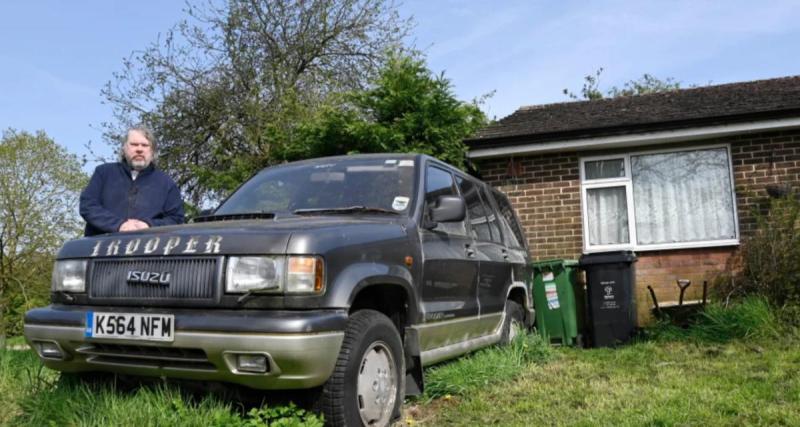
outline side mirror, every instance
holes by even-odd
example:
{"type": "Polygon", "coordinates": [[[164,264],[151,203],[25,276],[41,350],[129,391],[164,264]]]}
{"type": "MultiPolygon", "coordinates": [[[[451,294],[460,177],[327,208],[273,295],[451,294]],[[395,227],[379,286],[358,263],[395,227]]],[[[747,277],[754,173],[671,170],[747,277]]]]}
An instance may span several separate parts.
{"type": "Polygon", "coordinates": [[[462,197],[447,195],[443,195],[438,197],[430,208],[429,215],[430,220],[435,224],[441,222],[455,222],[462,221],[466,215],[466,207],[462,197]]]}

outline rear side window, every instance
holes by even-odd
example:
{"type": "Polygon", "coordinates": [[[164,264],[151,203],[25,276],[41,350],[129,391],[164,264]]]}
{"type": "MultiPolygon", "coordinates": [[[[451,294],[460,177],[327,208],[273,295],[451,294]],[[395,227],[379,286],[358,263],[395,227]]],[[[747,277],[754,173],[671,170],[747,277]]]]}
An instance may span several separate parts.
{"type": "MultiPolygon", "coordinates": [[[[425,215],[427,215],[428,207],[434,203],[439,196],[446,195],[450,195],[457,196],[452,175],[451,173],[438,167],[428,166],[426,170],[425,191],[425,215]]],[[[433,230],[443,232],[449,234],[466,235],[466,229],[465,224],[462,220],[461,222],[455,222],[439,223],[433,230]]]]}
{"type": "MultiPolygon", "coordinates": [[[[489,215],[490,211],[487,211],[483,203],[479,194],[479,188],[472,182],[457,176],[458,185],[466,204],[473,237],[482,241],[492,241],[492,232],[489,219],[489,215]]],[[[497,230],[494,232],[500,234],[497,230]]]]}
{"type": "Polygon", "coordinates": [[[487,192],[484,186],[480,186],[480,192],[487,218],[487,222],[490,229],[493,241],[502,244],[504,244],[500,228],[500,221],[491,203],[487,192]]]}
{"type": "Polygon", "coordinates": [[[502,219],[501,223],[509,239],[510,246],[524,248],[524,243],[525,241],[522,229],[506,196],[496,190],[492,190],[492,194],[497,204],[502,219]]]}

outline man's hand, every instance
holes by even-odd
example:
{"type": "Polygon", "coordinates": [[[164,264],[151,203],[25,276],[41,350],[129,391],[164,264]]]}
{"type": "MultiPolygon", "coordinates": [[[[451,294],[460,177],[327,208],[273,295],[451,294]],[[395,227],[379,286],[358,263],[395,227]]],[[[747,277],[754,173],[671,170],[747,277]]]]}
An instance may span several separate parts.
{"type": "Polygon", "coordinates": [[[145,229],[149,228],[148,224],[142,221],[135,219],[128,219],[120,226],[119,231],[122,232],[133,231],[138,230],[145,229]]]}

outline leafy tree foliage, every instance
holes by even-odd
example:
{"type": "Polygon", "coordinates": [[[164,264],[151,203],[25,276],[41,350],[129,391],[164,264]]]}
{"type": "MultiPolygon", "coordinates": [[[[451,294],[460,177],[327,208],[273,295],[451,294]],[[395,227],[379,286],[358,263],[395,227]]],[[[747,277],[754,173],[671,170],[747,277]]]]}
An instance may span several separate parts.
{"type": "Polygon", "coordinates": [[[172,175],[195,205],[205,197],[222,196],[259,168],[286,160],[282,155],[294,151],[287,148],[297,141],[297,126],[332,101],[331,95],[363,88],[387,60],[386,49],[400,45],[411,22],[400,19],[392,0],[230,0],[221,5],[211,2],[198,6],[187,6],[188,17],[143,51],[136,52],[124,62],[124,67],[105,87],[103,95],[114,111],[115,122],[104,124],[108,140],[118,140],[127,125],[142,121],[153,128],[160,139],[160,165],[172,175]]]}
{"type": "Polygon", "coordinates": [[[621,88],[614,86],[604,93],[600,88],[600,77],[603,71],[602,66],[593,74],[586,75],[579,96],[567,89],[563,89],[563,93],[573,100],[594,100],[606,98],[612,98],[624,96],[632,96],[676,90],[681,88],[680,82],[676,81],[672,78],[660,79],[650,74],[645,73],[641,78],[626,82],[621,88]]]}
{"type": "Polygon", "coordinates": [[[34,134],[7,129],[0,140],[0,338],[4,337],[8,321],[13,333],[20,333],[21,314],[28,308],[45,303],[48,294],[52,265],[52,256],[65,240],[79,235],[83,224],[77,213],[78,197],[87,180],[78,159],[41,132],[34,134]]]}
{"type": "Polygon", "coordinates": [[[345,108],[337,107],[326,108],[314,119],[307,122],[301,129],[301,143],[289,148],[295,150],[282,156],[289,159],[352,153],[389,152],[415,152],[429,154],[459,167],[464,167],[467,149],[462,140],[487,123],[486,117],[479,108],[480,99],[471,103],[459,101],[454,95],[451,82],[441,74],[435,76],[418,56],[394,53],[369,90],[352,92],[345,96],[345,108]]]}

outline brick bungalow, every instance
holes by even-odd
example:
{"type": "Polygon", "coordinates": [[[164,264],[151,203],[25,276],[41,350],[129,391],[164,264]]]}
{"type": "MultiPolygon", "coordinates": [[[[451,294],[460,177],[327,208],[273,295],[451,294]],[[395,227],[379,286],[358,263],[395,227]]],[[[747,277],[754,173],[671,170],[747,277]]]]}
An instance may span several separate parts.
{"type": "Polygon", "coordinates": [[[647,322],[652,304],[646,286],[653,286],[660,301],[677,299],[676,279],[689,279],[693,281],[686,298],[699,298],[703,280],[710,280],[723,269],[743,238],[755,228],[751,210],[766,201],[770,193],[800,189],[800,76],[791,77],[702,87],[638,96],[522,107],[509,116],[479,131],[475,137],[466,141],[470,156],[484,179],[508,195],[524,225],[533,259],[578,258],[580,254],[632,248],[638,255],[636,291],[640,322],[647,322]]]}

